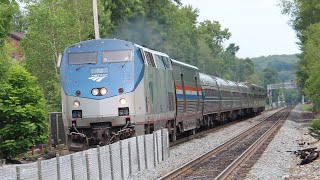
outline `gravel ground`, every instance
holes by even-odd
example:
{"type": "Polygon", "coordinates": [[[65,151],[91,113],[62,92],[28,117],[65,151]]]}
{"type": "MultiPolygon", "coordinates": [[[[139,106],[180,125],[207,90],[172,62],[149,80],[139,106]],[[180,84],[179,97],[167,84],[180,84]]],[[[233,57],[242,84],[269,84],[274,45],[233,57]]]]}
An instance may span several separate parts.
{"type": "Polygon", "coordinates": [[[172,148],[170,151],[170,158],[159,164],[156,169],[146,170],[141,171],[129,177],[129,179],[156,179],[182,166],[192,160],[193,160],[207,152],[208,152],[223,143],[238,135],[256,124],[262,119],[271,115],[279,110],[274,110],[272,111],[266,112],[261,115],[255,117],[245,121],[240,122],[229,127],[219,130],[216,132],[211,133],[200,139],[195,139],[172,148]]]}
{"type": "Polygon", "coordinates": [[[316,161],[306,165],[297,165],[302,161],[291,152],[287,152],[312,147],[316,147],[320,150],[320,142],[315,140],[314,138],[308,135],[307,124],[310,120],[312,118],[312,114],[300,110],[300,105],[298,105],[291,113],[288,119],[273,140],[269,145],[257,163],[253,167],[245,179],[264,179],[262,180],[275,179],[320,179],[320,161],[319,157],[316,161]],[[306,144],[304,145],[298,145],[301,144],[306,144]]]}

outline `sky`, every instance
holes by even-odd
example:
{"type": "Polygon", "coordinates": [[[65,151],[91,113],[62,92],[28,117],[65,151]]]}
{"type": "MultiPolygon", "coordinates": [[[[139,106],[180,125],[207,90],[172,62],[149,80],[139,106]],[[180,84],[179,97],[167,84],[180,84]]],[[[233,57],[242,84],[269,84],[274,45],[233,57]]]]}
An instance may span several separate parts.
{"type": "Polygon", "coordinates": [[[232,35],[230,39],[225,44],[226,47],[230,43],[234,43],[240,47],[240,49],[237,53],[237,57],[244,58],[249,57],[249,58],[262,56],[288,54],[295,54],[300,52],[298,45],[296,44],[298,41],[295,32],[289,24],[289,16],[281,14],[281,8],[277,6],[279,0],[182,0],[182,4],[186,5],[190,4],[193,7],[199,9],[198,23],[204,20],[219,21],[223,28],[228,28],[232,35]]]}

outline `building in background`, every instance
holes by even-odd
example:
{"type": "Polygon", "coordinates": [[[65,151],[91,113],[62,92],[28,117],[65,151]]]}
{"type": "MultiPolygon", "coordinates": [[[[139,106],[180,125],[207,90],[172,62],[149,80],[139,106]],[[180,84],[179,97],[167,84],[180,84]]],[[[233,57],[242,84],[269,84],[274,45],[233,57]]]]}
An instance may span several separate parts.
{"type": "Polygon", "coordinates": [[[9,33],[9,39],[8,37],[9,45],[10,49],[9,50],[10,57],[11,57],[15,60],[19,61],[23,59],[23,52],[20,43],[24,38],[26,36],[23,33],[19,32],[13,32],[9,33]]]}

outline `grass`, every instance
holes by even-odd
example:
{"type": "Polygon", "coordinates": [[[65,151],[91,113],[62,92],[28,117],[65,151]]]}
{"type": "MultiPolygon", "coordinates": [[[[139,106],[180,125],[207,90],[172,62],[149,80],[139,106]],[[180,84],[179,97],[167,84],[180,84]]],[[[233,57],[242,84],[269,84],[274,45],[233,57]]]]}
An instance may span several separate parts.
{"type": "Polygon", "coordinates": [[[319,140],[320,140],[320,117],[319,117],[315,119],[309,123],[309,131],[310,135],[319,140]]]}
{"type": "Polygon", "coordinates": [[[304,111],[308,111],[312,112],[313,110],[313,104],[305,104],[301,105],[301,110],[304,111]]]}

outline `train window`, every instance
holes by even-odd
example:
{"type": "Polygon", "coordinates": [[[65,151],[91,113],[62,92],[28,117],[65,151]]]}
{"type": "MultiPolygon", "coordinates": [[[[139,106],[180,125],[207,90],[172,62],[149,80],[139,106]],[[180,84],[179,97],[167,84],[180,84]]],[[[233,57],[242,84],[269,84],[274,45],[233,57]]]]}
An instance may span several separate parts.
{"type": "Polygon", "coordinates": [[[207,89],[207,96],[211,96],[212,94],[210,89],[207,89]]]}
{"type": "Polygon", "coordinates": [[[145,55],[147,62],[149,66],[156,67],[152,53],[145,51],[145,55]]]}
{"type": "Polygon", "coordinates": [[[106,63],[121,62],[132,61],[132,51],[130,50],[118,50],[116,51],[108,51],[102,52],[102,63],[106,63]]]}
{"type": "Polygon", "coordinates": [[[207,89],[203,89],[202,92],[206,98],[208,95],[208,90],[207,89]]]}
{"type": "Polygon", "coordinates": [[[82,64],[96,64],[97,62],[97,52],[84,52],[80,53],[70,53],[68,57],[69,61],[67,62],[71,65],[82,64]]]}
{"type": "Polygon", "coordinates": [[[225,91],[221,91],[221,95],[223,98],[227,96],[226,92],[225,91]]]}
{"type": "Polygon", "coordinates": [[[216,90],[213,91],[213,96],[216,97],[220,96],[218,95],[218,91],[216,90]]]}
{"type": "Polygon", "coordinates": [[[167,57],[162,56],[162,59],[165,69],[171,69],[171,63],[169,58],[167,57]]]}
{"type": "Polygon", "coordinates": [[[162,56],[158,55],[155,54],[154,57],[155,62],[156,60],[157,68],[161,69],[165,69],[165,67],[163,63],[162,56]]]}
{"type": "Polygon", "coordinates": [[[236,92],[232,92],[232,94],[234,98],[237,97],[238,97],[236,92]]]}

